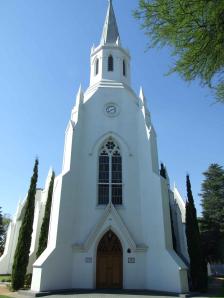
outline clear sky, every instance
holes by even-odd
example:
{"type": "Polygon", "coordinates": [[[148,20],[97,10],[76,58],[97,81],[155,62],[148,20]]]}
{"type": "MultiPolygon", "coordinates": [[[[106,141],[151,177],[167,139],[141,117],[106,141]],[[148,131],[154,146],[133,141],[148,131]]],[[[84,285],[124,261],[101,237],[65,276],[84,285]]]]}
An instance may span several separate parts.
{"type": "MultiPolygon", "coordinates": [[[[40,0],[36,1],[24,0],[15,0],[0,1],[0,135],[1,139],[0,154],[0,205],[5,213],[14,214],[19,199],[23,199],[28,189],[35,157],[39,156],[39,177],[38,186],[43,188],[50,165],[59,175],[61,168],[63,155],[64,133],[80,82],[84,90],[88,87],[89,79],[89,57],[92,44],[98,45],[105,17],[107,5],[107,0],[40,0]]],[[[224,133],[224,104],[215,104],[209,90],[200,86],[198,81],[190,84],[183,81],[178,75],[164,76],[172,62],[169,49],[155,49],[146,51],[147,38],[140,29],[140,24],[132,17],[132,10],[137,7],[138,0],[114,0],[113,2],[123,46],[129,49],[132,57],[132,85],[137,94],[142,84],[146,96],[158,139],[159,160],[164,162],[168,168],[171,184],[175,181],[182,195],[186,198],[185,181],[186,173],[190,173],[193,193],[198,211],[200,213],[200,199],[198,195],[203,177],[202,172],[206,170],[210,163],[218,163],[224,166],[224,133]]]]}

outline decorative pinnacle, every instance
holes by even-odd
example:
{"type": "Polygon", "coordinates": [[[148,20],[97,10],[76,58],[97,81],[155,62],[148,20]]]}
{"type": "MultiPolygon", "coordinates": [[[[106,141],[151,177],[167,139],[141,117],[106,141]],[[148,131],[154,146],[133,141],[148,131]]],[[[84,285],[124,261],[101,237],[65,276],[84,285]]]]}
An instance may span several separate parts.
{"type": "Polygon", "coordinates": [[[76,104],[78,105],[83,102],[83,98],[84,96],[81,85],[80,83],[79,89],[76,96],[76,104]]]}
{"type": "Polygon", "coordinates": [[[145,97],[144,92],[142,86],[140,86],[139,98],[141,99],[144,104],[145,102],[145,97]]]}

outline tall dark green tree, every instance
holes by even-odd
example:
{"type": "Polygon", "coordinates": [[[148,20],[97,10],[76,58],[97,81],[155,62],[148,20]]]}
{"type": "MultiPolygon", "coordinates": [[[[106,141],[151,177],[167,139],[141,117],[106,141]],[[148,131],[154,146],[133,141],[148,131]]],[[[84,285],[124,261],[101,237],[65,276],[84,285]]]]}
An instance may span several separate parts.
{"type": "MultiPolygon", "coordinates": [[[[172,240],[173,248],[176,252],[177,250],[177,245],[175,233],[174,228],[174,223],[172,210],[171,206],[171,202],[169,202],[170,210],[170,216],[171,226],[172,240]]],[[[162,163],[161,162],[160,169],[160,175],[165,179],[166,179],[167,184],[168,188],[168,196],[170,199],[169,188],[170,187],[169,184],[167,170],[164,164],[162,163]]]]}
{"type": "Polygon", "coordinates": [[[12,289],[17,290],[23,287],[26,273],[27,266],[29,261],[29,256],[31,241],[34,212],[35,204],[35,200],[36,188],[38,176],[38,159],[36,159],[30,183],[30,187],[28,193],[25,206],[25,211],[20,230],[17,244],[15,253],[13,266],[12,271],[12,289]]]}
{"type": "Polygon", "coordinates": [[[4,253],[5,243],[6,243],[6,239],[8,227],[11,221],[10,215],[8,214],[2,214],[1,207],[0,208],[0,256],[4,253]]]}
{"type": "Polygon", "coordinates": [[[162,162],[161,164],[160,171],[160,175],[164,178],[166,179],[167,177],[167,173],[166,168],[162,162]]]}
{"type": "Polygon", "coordinates": [[[184,80],[191,81],[197,78],[204,85],[208,86],[214,90],[216,99],[224,103],[224,53],[223,49],[224,35],[224,0],[157,0],[139,0],[139,5],[134,15],[139,19],[146,34],[149,38],[149,47],[162,46],[169,46],[172,50],[172,55],[176,60],[170,72],[178,72],[184,80]]]}
{"type": "Polygon", "coordinates": [[[191,290],[198,291],[205,291],[207,288],[207,265],[204,258],[202,248],[200,234],[198,225],[196,209],[194,203],[189,175],[187,175],[186,180],[187,191],[186,214],[186,234],[188,250],[190,261],[190,266],[189,270],[191,279],[191,290]]]}
{"type": "Polygon", "coordinates": [[[52,173],[51,180],[49,186],[47,200],[45,210],[45,212],[41,228],[40,236],[39,241],[38,249],[37,253],[37,257],[39,257],[45,249],[47,246],[48,235],[50,218],[51,206],[52,200],[53,190],[55,175],[54,170],[52,173]]]}
{"type": "Polygon", "coordinates": [[[205,178],[202,184],[201,199],[202,197],[202,215],[200,227],[201,230],[203,246],[207,260],[211,262],[212,261],[217,261],[224,260],[224,169],[220,165],[216,164],[211,164],[206,172],[202,173],[204,174],[205,178]]]}
{"type": "Polygon", "coordinates": [[[4,230],[3,221],[2,210],[1,210],[2,208],[0,207],[0,256],[3,254],[4,250],[4,230]]]}

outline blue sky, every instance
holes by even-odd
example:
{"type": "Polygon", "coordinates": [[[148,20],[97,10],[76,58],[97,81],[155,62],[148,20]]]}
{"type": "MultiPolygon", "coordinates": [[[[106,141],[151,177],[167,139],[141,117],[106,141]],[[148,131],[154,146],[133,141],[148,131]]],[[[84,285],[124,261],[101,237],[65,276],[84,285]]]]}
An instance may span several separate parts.
{"type": "MultiPolygon", "coordinates": [[[[58,175],[61,170],[64,141],[64,132],[69,119],[71,110],[75,102],[75,98],[80,82],[85,90],[89,82],[89,57],[92,44],[98,45],[100,38],[106,12],[107,0],[87,0],[83,1],[65,0],[41,0],[35,1],[23,0],[17,1],[9,0],[0,2],[0,134],[1,138],[0,155],[0,205],[5,213],[14,214],[19,199],[23,199],[28,189],[35,157],[38,156],[40,161],[38,186],[43,187],[49,167],[52,165],[58,175]]],[[[132,16],[132,10],[137,7],[137,0],[113,1],[123,47],[129,48],[132,59],[132,85],[137,94],[142,84],[146,97],[158,138],[159,160],[164,162],[168,168],[171,184],[175,181],[182,195],[186,197],[185,182],[186,173],[190,173],[192,188],[198,212],[201,210],[199,193],[203,177],[201,173],[208,168],[209,164],[214,162],[224,165],[223,149],[224,145],[223,135],[224,127],[224,104],[214,104],[214,100],[209,90],[200,86],[198,82],[188,83],[181,80],[178,75],[164,76],[173,60],[168,49],[153,49],[146,52],[146,45],[148,41],[141,30],[138,22],[132,16]]]]}

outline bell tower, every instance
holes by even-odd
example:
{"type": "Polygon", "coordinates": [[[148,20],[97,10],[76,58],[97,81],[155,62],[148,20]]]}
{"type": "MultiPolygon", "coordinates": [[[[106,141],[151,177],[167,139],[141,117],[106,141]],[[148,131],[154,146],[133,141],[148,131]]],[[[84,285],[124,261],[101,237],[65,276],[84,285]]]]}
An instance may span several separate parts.
{"type": "Polygon", "coordinates": [[[105,21],[101,38],[99,46],[95,48],[94,46],[92,47],[90,61],[91,65],[90,78],[90,86],[98,83],[102,81],[112,81],[125,84],[130,86],[130,56],[128,51],[122,47],[121,42],[115,15],[113,7],[112,0],[110,0],[109,3],[105,21]]]}

